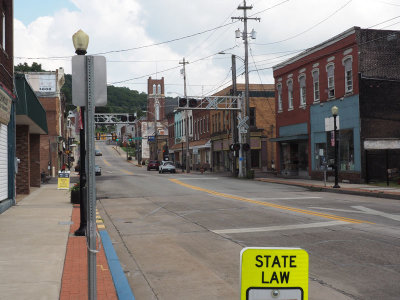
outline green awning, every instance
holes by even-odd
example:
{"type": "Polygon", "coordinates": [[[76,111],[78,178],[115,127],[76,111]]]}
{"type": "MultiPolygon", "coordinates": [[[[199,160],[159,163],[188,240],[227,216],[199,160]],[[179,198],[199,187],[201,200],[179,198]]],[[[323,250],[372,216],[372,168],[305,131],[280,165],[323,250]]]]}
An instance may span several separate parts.
{"type": "Polygon", "coordinates": [[[273,138],[270,139],[270,141],[275,142],[294,141],[295,140],[308,140],[308,134],[303,134],[301,135],[285,136],[273,138]]]}
{"type": "Polygon", "coordinates": [[[46,112],[29,84],[26,80],[24,74],[15,74],[16,96],[17,96],[16,109],[16,125],[29,125],[30,127],[29,131],[33,134],[48,134],[46,112]]]}

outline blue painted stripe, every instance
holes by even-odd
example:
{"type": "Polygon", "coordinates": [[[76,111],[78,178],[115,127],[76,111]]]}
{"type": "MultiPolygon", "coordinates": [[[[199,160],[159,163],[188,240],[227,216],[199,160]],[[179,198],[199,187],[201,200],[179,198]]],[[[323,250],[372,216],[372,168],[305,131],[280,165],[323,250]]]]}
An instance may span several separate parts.
{"type": "Polygon", "coordinates": [[[101,230],[100,234],[102,241],[108,264],[110,269],[114,284],[117,294],[119,300],[134,300],[135,298],[125,275],[123,271],[118,257],[115,251],[110,238],[106,230],[101,230]]]}

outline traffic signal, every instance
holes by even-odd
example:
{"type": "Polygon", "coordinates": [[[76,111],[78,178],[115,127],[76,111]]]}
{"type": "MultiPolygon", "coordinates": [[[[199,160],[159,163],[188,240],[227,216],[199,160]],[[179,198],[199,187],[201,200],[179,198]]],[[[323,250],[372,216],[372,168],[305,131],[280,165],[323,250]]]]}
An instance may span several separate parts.
{"type": "Polygon", "coordinates": [[[115,133],[112,133],[112,140],[115,141],[116,140],[116,136],[115,133]]]}
{"type": "Polygon", "coordinates": [[[249,151],[250,149],[250,145],[248,143],[244,143],[246,144],[243,144],[243,150],[245,151],[249,151]]]}
{"type": "Polygon", "coordinates": [[[195,99],[191,98],[190,100],[189,98],[189,107],[193,107],[192,108],[197,106],[197,99],[195,99]]]}
{"type": "Polygon", "coordinates": [[[187,99],[185,98],[179,98],[179,101],[178,106],[181,107],[186,107],[187,105],[187,99]]]}
{"type": "Polygon", "coordinates": [[[100,140],[100,132],[97,132],[96,135],[96,140],[100,140]]]}

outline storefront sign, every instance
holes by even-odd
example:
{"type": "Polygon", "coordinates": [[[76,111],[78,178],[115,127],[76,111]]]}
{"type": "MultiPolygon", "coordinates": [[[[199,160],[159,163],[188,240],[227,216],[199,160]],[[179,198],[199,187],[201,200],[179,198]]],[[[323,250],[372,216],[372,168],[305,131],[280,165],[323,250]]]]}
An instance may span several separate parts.
{"type": "Polygon", "coordinates": [[[308,255],[305,250],[297,248],[256,248],[251,247],[245,248],[241,251],[241,300],[256,300],[260,299],[267,300],[284,299],[289,300],[308,300],[308,267],[309,269],[308,255]]]}
{"type": "Polygon", "coordinates": [[[58,185],[57,189],[69,189],[70,181],[70,173],[68,172],[59,172],[58,175],[58,185]]]}
{"type": "Polygon", "coordinates": [[[1,88],[0,90],[0,123],[7,125],[8,125],[10,118],[11,106],[12,100],[10,96],[5,93],[1,88]]]}

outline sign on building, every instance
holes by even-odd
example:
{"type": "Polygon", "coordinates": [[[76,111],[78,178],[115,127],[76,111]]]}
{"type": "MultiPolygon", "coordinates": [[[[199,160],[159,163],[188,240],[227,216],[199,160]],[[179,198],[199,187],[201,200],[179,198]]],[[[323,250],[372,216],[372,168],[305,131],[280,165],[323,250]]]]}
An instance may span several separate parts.
{"type": "Polygon", "coordinates": [[[309,266],[308,255],[305,250],[297,248],[258,248],[248,247],[241,250],[241,300],[308,300],[308,272],[309,266]]]}

